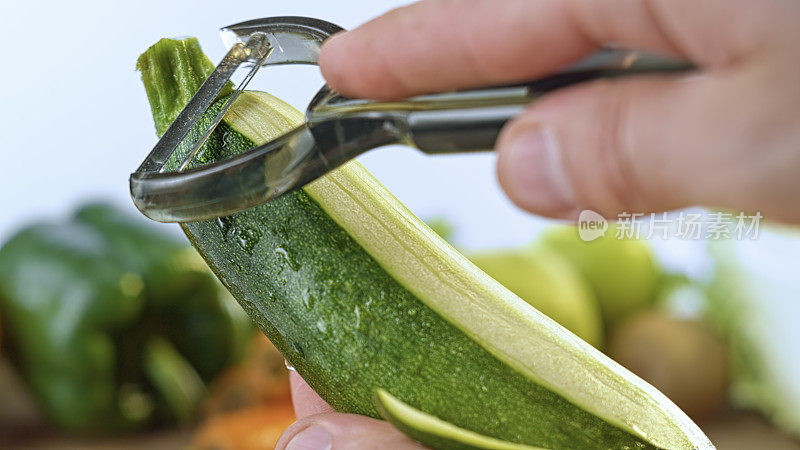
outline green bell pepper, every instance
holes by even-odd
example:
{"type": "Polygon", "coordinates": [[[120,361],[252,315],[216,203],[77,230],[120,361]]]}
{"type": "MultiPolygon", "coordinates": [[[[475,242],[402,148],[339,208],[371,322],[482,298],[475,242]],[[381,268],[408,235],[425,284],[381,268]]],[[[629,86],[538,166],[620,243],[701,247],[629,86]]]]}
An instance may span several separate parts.
{"type": "Polygon", "coordinates": [[[203,393],[202,380],[208,381],[233,361],[253,327],[242,313],[231,307],[223,291],[194,251],[176,238],[159,232],[109,206],[96,204],[84,207],[67,223],[40,223],[18,232],[0,250],[0,306],[12,356],[43,408],[55,424],[70,431],[91,432],[131,430],[167,420],[187,420],[203,393]],[[192,393],[188,396],[176,394],[176,389],[192,393]]]}

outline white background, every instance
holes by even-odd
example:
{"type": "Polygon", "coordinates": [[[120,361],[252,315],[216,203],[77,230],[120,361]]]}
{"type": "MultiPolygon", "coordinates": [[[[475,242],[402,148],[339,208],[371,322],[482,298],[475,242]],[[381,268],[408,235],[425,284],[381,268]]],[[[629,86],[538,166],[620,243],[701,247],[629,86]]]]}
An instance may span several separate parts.
{"type": "MultiPolygon", "coordinates": [[[[196,36],[215,65],[225,52],[216,30],[222,26],[253,18],[282,15],[318,16],[349,29],[404,2],[385,0],[355,1],[310,0],[282,1],[257,1],[13,2],[0,3],[0,155],[0,243],[9,238],[13,232],[32,220],[63,217],[78,204],[90,199],[106,199],[133,211],[127,184],[128,174],[137,167],[156,141],[151,115],[139,75],[134,69],[137,56],[161,37],[196,36]]],[[[493,155],[426,157],[409,148],[393,147],[376,150],[362,158],[362,162],[422,219],[441,215],[453,220],[458,227],[457,242],[470,247],[518,244],[530,240],[545,222],[516,209],[504,198],[495,180],[493,155]]],[[[256,88],[266,89],[302,109],[323,82],[315,66],[265,68],[258,73],[256,88]]]]}

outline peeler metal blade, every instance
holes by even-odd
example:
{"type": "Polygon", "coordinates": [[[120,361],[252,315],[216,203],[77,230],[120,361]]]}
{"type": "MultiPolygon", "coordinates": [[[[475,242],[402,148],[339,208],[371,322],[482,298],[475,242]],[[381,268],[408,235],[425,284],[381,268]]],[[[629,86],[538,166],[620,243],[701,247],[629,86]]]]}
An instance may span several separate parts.
{"type": "Polygon", "coordinates": [[[344,29],[336,25],[319,19],[297,16],[284,16],[255,19],[220,28],[220,34],[223,42],[227,49],[244,42],[255,33],[266,33],[273,50],[263,65],[298,64],[307,64],[316,65],[320,49],[323,41],[333,34],[344,29]]]}
{"type": "MultiPolygon", "coordinates": [[[[147,217],[160,222],[187,222],[222,216],[259,204],[274,196],[276,191],[284,192],[289,182],[296,183],[298,174],[296,168],[300,161],[309,159],[315,148],[309,133],[298,129],[265,146],[229,159],[195,169],[187,169],[197,153],[260,67],[281,64],[316,64],[322,41],[342,28],[328,22],[312,18],[288,16],[253,20],[221,28],[222,38],[229,51],[157,143],[146,159],[130,177],[130,192],[135,205],[147,217]],[[237,69],[250,66],[250,70],[199,138],[192,142],[185,142],[190,131],[211,105],[237,69]],[[180,146],[191,148],[183,156],[177,172],[164,172],[164,165],[180,146]]],[[[307,163],[303,167],[314,168],[314,163],[307,163]]]]}

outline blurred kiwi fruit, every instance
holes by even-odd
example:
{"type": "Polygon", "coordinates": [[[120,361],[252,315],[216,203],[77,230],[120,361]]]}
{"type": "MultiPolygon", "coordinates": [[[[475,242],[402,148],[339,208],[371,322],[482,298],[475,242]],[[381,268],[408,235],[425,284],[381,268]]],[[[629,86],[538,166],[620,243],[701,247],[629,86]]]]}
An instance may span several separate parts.
{"type": "Polygon", "coordinates": [[[610,333],[607,348],[609,356],[657,388],[696,421],[702,421],[711,417],[725,405],[729,382],[728,352],[724,342],[708,324],[697,320],[685,320],[672,317],[666,312],[652,309],[635,313],[619,323],[610,333]]]}

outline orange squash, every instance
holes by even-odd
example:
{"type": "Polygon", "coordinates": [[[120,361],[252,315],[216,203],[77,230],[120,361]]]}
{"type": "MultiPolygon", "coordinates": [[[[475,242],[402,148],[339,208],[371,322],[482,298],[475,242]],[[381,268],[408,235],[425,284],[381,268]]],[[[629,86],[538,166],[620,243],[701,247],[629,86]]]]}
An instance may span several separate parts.
{"type": "Polygon", "coordinates": [[[259,332],[253,338],[243,361],[236,365],[231,367],[217,377],[209,387],[209,394],[203,406],[203,417],[211,417],[220,414],[269,403],[289,399],[290,393],[288,374],[283,356],[263,334],[259,332]]]}
{"type": "Polygon", "coordinates": [[[286,400],[264,405],[256,406],[237,411],[219,415],[206,421],[197,432],[192,442],[192,448],[198,450],[258,450],[273,449],[283,431],[295,421],[295,415],[291,402],[286,400]]]}

